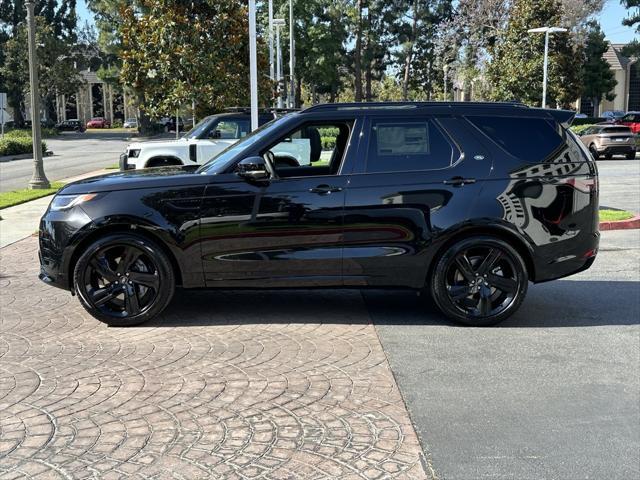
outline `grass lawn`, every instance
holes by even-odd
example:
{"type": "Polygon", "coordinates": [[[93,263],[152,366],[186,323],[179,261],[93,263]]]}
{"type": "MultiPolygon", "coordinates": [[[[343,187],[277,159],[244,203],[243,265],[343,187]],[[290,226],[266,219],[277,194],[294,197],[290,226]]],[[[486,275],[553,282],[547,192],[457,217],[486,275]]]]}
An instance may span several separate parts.
{"type": "Polygon", "coordinates": [[[0,193],[0,209],[1,209],[20,204],[55,193],[65,184],[61,182],[53,182],[50,189],[41,189],[36,190],[24,189],[5,192],[0,193]]]}
{"type": "Polygon", "coordinates": [[[624,220],[629,219],[634,217],[634,214],[630,212],[622,210],[612,210],[604,209],[599,211],[599,219],[601,222],[614,221],[624,220]]]}

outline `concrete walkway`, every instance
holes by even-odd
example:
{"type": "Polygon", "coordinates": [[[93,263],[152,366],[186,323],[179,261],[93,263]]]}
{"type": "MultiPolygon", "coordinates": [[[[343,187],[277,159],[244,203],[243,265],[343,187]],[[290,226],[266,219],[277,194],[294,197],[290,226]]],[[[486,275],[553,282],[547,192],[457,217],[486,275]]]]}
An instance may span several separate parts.
{"type": "MultiPolygon", "coordinates": [[[[46,210],[53,196],[53,194],[45,197],[18,205],[0,210],[0,216],[3,218],[0,221],[0,248],[4,247],[29,236],[38,231],[40,219],[46,210]]],[[[62,180],[66,183],[115,171],[116,170],[99,170],[64,180],[62,180]]]]}

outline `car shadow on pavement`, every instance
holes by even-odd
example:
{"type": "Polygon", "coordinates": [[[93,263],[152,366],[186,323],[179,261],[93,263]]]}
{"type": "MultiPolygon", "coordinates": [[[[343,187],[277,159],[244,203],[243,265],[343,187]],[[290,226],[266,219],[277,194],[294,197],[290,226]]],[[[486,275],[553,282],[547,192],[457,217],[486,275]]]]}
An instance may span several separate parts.
{"type": "MultiPolygon", "coordinates": [[[[230,291],[178,290],[171,304],[162,315],[142,325],[148,327],[202,326],[224,324],[284,323],[289,324],[365,324],[371,322],[382,325],[424,325],[457,326],[440,314],[427,296],[418,296],[415,292],[400,290],[300,290],[230,291]]],[[[540,328],[620,325],[640,324],[640,291],[638,282],[622,281],[561,281],[529,286],[528,295],[519,311],[496,328],[540,328]]]]}

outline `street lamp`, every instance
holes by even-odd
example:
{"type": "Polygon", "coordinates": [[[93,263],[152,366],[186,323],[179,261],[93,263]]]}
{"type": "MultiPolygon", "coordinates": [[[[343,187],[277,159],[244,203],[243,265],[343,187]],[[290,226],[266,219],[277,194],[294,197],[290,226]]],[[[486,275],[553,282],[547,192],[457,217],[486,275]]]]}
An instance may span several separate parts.
{"type": "Polygon", "coordinates": [[[546,104],[547,80],[548,60],[548,51],[549,35],[552,33],[561,32],[565,32],[568,30],[566,28],[556,27],[541,27],[537,28],[529,29],[527,33],[545,33],[544,63],[543,70],[543,82],[542,105],[541,103],[542,108],[545,108],[546,104]]]}
{"type": "Polygon", "coordinates": [[[256,33],[256,7],[255,0],[249,0],[249,32],[250,66],[250,96],[251,118],[251,127],[252,131],[258,129],[258,95],[257,72],[257,56],[256,33]]]}
{"type": "Polygon", "coordinates": [[[293,0],[289,0],[289,4],[290,16],[289,20],[290,26],[290,62],[289,66],[290,74],[290,87],[289,104],[289,108],[295,108],[295,87],[294,76],[295,54],[294,26],[293,7],[293,0]]]}
{"type": "Polygon", "coordinates": [[[276,77],[278,96],[277,104],[278,108],[283,108],[282,93],[280,90],[280,83],[283,77],[282,66],[282,54],[280,40],[280,27],[284,26],[286,23],[284,19],[273,19],[273,24],[276,29],[276,77]]]}
{"type": "Polygon", "coordinates": [[[275,79],[274,62],[274,50],[273,27],[273,1],[269,0],[268,7],[268,17],[269,39],[269,52],[270,74],[270,78],[272,82],[275,79]]]}
{"type": "Polygon", "coordinates": [[[32,137],[34,161],[34,172],[29,184],[29,189],[46,189],[50,188],[50,184],[45,174],[43,165],[41,139],[40,116],[40,103],[38,87],[38,82],[37,59],[35,37],[35,12],[34,14],[35,3],[31,0],[27,0],[25,3],[27,10],[28,43],[30,85],[30,96],[32,128],[32,137]]]}

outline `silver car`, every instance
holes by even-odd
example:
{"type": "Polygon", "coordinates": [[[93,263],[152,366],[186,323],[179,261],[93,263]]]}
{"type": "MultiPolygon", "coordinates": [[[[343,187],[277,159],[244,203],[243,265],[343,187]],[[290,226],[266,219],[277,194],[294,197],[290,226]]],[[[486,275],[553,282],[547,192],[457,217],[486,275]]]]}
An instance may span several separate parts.
{"type": "Polygon", "coordinates": [[[129,118],[123,123],[123,127],[126,128],[137,128],[138,126],[137,119],[135,118],[129,118]]]}
{"type": "Polygon", "coordinates": [[[628,159],[634,159],[636,154],[635,143],[635,137],[630,128],[625,126],[615,125],[594,125],[581,132],[580,138],[596,160],[603,156],[607,159],[611,159],[615,155],[623,155],[628,159]]]}

